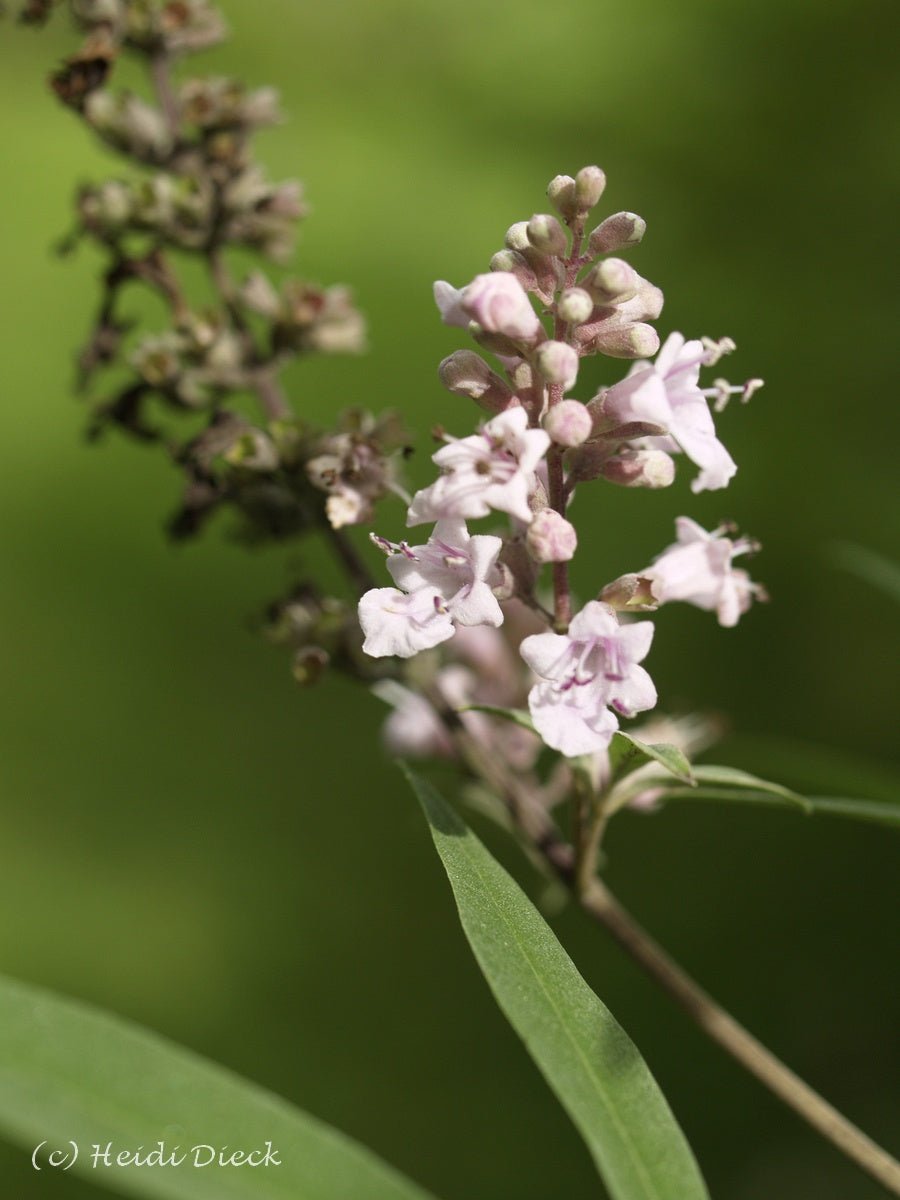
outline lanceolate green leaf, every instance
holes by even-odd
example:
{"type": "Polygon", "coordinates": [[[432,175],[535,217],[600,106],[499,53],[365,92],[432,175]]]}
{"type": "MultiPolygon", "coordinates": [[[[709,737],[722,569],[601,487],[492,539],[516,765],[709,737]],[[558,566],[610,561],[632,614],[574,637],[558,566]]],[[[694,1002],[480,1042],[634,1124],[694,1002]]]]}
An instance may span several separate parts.
{"type": "Polygon", "coordinates": [[[900,600],[900,565],[867,547],[849,542],[836,542],[830,547],[830,556],[834,564],[853,574],[878,588],[896,600],[900,600]]]}
{"type": "Polygon", "coordinates": [[[430,1200],[429,1195],[345,1136],[253,1084],[129,1022],[40,989],[0,976],[0,1131],[30,1152],[43,1141],[47,1143],[37,1161],[49,1173],[45,1155],[52,1147],[71,1153],[70,1140],[79,1148],[74,1170],[96,1183],[125,1194],[164,1200],[430,1200]],[[204,1146],[259,1152],[269,1142],[282,1165],[204,1166],[117,1166],[91,1165],[94,1145],[103,1153],[110,1142],[113,1151],[152,1151],[160,1141],[170,1150],[204,1146]]]}
{"type": "Polygon", "coordinates": [[[442,858],[456,899],[463,928],[496,999],[585,1140],[613,1200],[705,1200],[707,1193],[693,1156],[663,1096],[633,1043],[585,982],[555,936],[523,892],[429,784],[409,772],[410,781],[424,807],[438,853],[442,858]]]}
{"type": "Polygon", "coordinates": [[[648,763],[655,762],[667,772],[686,782],[691,782],[693,778],[691,765],[682,751],[673,745],[665,744],[647,744],[622,731],[613,734],[610,751],[611,780],[620,780],[648,763]]]}
{"type": "Polygon", "coordinates": [[[844,817],[890,826],[900,827],[900,804],[874,800],[838,797],[824,797],[815,796],[806,798],[814,813],[844,817]]]}
{"type": "Polygon", "coordinates": [[[780,800],[806,811],[810,810],[809,802],[806,798],[782,785],[763,779],[734,767],[706,764],[694,765],[694,776],[700,787],[719,787],[743,789],[767,794],[775,801],[780,800]]]}
{"type": "MultiPolygon", "coordinates": [[[[838,797],[800,796],[772,786],[761,788],[748,785],[741,787],[718,786],[701,781],[697,787],[665,787],[661,777],[655,784],[660,788],[659,803],[682,800],[718,801],[727,803],[787,807],[809,815],[829,815],[853,819],[887,826],[900,827],[900,805],[885,801],[838,797]]],[[[696,768],[699,777],[701,768],[696,768]]]]}

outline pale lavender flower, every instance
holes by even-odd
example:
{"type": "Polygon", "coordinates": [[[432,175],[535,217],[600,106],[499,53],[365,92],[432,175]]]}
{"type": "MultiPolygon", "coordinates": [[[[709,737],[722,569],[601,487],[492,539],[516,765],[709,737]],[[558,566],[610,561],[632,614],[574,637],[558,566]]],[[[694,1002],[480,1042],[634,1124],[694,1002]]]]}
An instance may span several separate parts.
{"type": "Polygon", "coordinates": [[[495,271],[479,275],[464,289],[459,301],[461,308],[487,332],[496,333],[518,340],[533,340],[543,328],[526,292],[515,275],[505,271],[495,271]]]}
{"type": "Polygon", "coordinates": [[[502,546],[501,538],[489,535],[470,535],[464,521],[459,518],[448,518],[438,522],[426,545],[410,546],[404,543],[397,546],[377,541],[389,549],[388,569],[396,585],[410,595],[423,589],[434,589],[439,593],[452,620],[461,625],[482,625],[499,626],[503,621],[503,615],[492,588],[502,582],[496,562],[502,546]]]}
{"type": "Polygon", "coordinates": [[[567,635],[546,632],[525,638],[520,648],[522,657],[540,679],[529,692],[529,705],[534,725],[546,744],[570,757],[605,750],[618,726],[616,712],[627,717],[653,707],[657,700],[654,684],[645,670],[637,665],[648,653],[654,630],[650,622],[620,625],[613,608],[593,600],[572,621],[567,635]]]}
{"type": "Polygon", "coordinates": [[[727,627],[736,625],[741,614],[749,608],[754,595],[764,598],[763,588],[752,582],[746,570],[732,567],[734,557],[757,549],[755,543],[745,537],[734,542],[725,535],[726,528],[708,532],[688,517],[678,517],[676,521],[677,541],[660,554],[642,574],[651,580],[653,594],[660,604],[672,601],[685,601],[707,611],[715,611],[720,625],[727,627]]]}
{"type": "Polygon", "coordinates": [[[393,755],[420,758],[433,757],[448,758],[453,756],[453,742],[432,705],[422,696],[394,680],[380,680],[371,689],[378,697],[391,706],[392,710],[382,727],[381,734],[386,749],[393,755]]]}
{"type": "Polygon", "coordinates": [[[499,270],[479,275],[465,288],[458,289],[445,280],[436,281],[433,286],[434,300],[446,325],[468,328],[473,320],[486,332],[499,333],[518,340],[531,340],[541,331],[540,322],[523,287],[516,275],[508,271],[499,270]]]}
{"type": "Polygon", "coordinates": [[[453,636],[454,624],[437,588],[427,587],[410,594],[406,594],[394,588],[371,589],[361,597],[358,607],[359,622],[365,635],[363,651],[372,657],[396,656],[406,658],[437,645],[453,636]]]}
{"type": "Polygon", "coordinates": [[[463,289],[457,289],[447,281],[439,280],[434,283],[433,288],[434,298],[444,324],[464,328],[468,328],[471,318],[463,309],[460,302],[463,295],[463,289]]]}
{"type": "Polygon", "coordinates": [[[522,407],[514,407],[503,412],[486,423],[478,434],[462,439],[452,439],[431,458],[444,472],[433,484],[417,493],[409,509],[407,524],[411,526],[448,517],[476,518],[488,515],[492,509],[505,512],[528,524],[533,516],[527,499],[536,486],[536,468],[551,443],[546,431],[528,428],[528,415],[522,407]]]}
{"type": "Polygon", "coordinates": [[[637,362],[626,378],[608,390],[602,402],[603,415],[623,425],[639,422],[659,426],[669,436],[646,439],[645,445],[668,451],[680,449],[702,470],[691,486],[694,492],[725,487],[737,469],[727,450],[717,438],[705,391],[698,386],[700,368],[707,362],[708,351],[701,340],[686,341],[680,333],[672,333],[661,348],[654,362],[637,362]]]}

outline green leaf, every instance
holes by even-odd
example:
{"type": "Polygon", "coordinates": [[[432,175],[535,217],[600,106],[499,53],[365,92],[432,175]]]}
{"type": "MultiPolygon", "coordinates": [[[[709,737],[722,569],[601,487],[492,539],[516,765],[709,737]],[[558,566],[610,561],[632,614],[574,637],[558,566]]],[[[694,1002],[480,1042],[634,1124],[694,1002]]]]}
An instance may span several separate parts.
{"type": "Polygon", "coordinates": [[[836,542],[831,545],[829,553],[832,562],[837,566],[878,588],[896,600],[900,600],[900,565],[878,553],[864,546],[849,542],[836,542]]]}
{"type": "Polygon", "coordinates": [[[742,770],[727,766],[707,764],[694,765],[694,775],[701,789],[704,785],[743,789],[766,794],[777,800],[781,800],[809,812],[809,803],[806,798],[782,785],[763,779],[742,770]]]}
{"type": "Polygon", "coordinates": [[[669,773],[687,782],[691,782],[693,778],[691,765],[681,750],[673,745],[665,744],[649,744],[642,742],[625,732],[619,731],[613,735],[610,747],[611,779],[617,781],[650,762],[655,762],[663,767],[669,773]]]}
{"type": "Polygon", "coordinates": [[[518,725],[536,734],[536,731],[530,713],[524,710],[488,705],[474,704],[461,707],[458,712],[478,712],[497,717],[518,725]]]}
{"type": "Polygon", "coordinates": [[[652,783],[648,781],[647,786],[655,786],[659,788],[657,802],[661,804],[679,800],[702,801],[716,801],[728,803],[784,807],[809,814],[813,811],[813,805],[805,798],[800,798],[796,801],[790,800],[771,790],[755,790],[748,787],[718,787],[700,784],[694,788],[665,786],[660,778],[652,783]]]}
{"type": "Polygon", "coordinates": [[[257,1086],[142,1028],[73,1000],[0,976],[0,1130],[29,1152],[46,1140],[45,1155],[50,1149],[71,1150],[70,1139],[80,1148],[74,1171],[105,1187],[130,1195],[169,1200],[427,1200],[429,1195],[345,1136],[257,1086]],[[282,1165],[193,1167],[190,1161],[179,1167],[91,1166],[92,1148],[150,1152],[160,1140],[170,1150],[204,1145],[246,1151],[263,1150],[270,1141],[282,1165]]]}
{"type": "Polygon", "coordinates": [[[883,801],[840,797],[824,797],[814,796],[807,799],[814,813],[844,817],[900,828],[900,804],[883,801]]]}
{"type": "Polygon", "coordinates": [[[705,1200],[708,1195],[692,1153],[665,1100],[636,1047],[585,982],[547,924],[514,881],[427,782],[406,771],[430,823],[432,835],[454,892],[464,931],[498,1003],[585,1140],[613,1200],[705,1200]]]}
{"type": "MultiPolygon", "coordinates": [[[[708,801],[788,807],[812,815],[831,815],[900,828],[900,804],[877,800],[840,797],[803,796],[731,768],[711,767],[695,767],[695,773],[699,782],[696,788],[666,787],[662,778],[654,782],[660,787],[659,803],[663,803],[673,800],[708,801]],[[741,777],[740,786],[727,786],[729,781],[737,783],[736,775],[741,777]]],[[[643,786],[653,786],[652,782],[646,781],[643,786]]]]}

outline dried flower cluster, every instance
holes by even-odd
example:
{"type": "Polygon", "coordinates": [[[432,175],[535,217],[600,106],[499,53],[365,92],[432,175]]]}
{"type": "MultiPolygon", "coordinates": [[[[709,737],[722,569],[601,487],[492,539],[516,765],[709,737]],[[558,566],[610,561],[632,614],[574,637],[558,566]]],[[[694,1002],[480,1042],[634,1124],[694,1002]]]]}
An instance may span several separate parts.
{"type": "MultiPolygon", "coordinates": [[[[76,227],[63,248],[70,250],[86,239],[106,255],[102,296],[91,333],[79,359],[81,386],[107,383],[93,409],[91,433],[115,426],[138,438],[163,444],[184,476],[183,500],[169,527],[175,537],[193,536],[214,512],[227,506],[239,516],[239,535],[250,540],[285,537],[327,525],[334,530],[370,519],[376,501],[395,487],[396,458],[408,441],[396,418],[355,411],[343,414],[333,429],[321,431],[297,415],[279,383],[280,372],[292,359],[311,353],[357,353],[364,349],[366,328],[347,288],[320,286],[256,268],[243,278],[233,276],[228,257],[236,247],[282,263],[291,252],[296,226],[307,210],[299,182],[271,182],[252,154],[255,131],[280,119],[276,91],[217,76],[182,76],[185,57],[220,42],[227,30],[210,0],[71,0],[66,5],[83,33],[83,44],[50,78],[55,93],[107,145],[139,170],[79,189],[76,227]],[[127,292],[134,283],[155,293],[164,302],[167,323],[153,330],[139,328],[127,309],[127,292]],[[113,86],[116,64],[128,55],[146,69],[152,101],[113,86]],[[205,266],[205,292],[183,282],[191,257],[205,266]],[[260,416],[254,423],[235,402],[255,396],[260,416]]],[[[53,4],[31,1],[20,15],[37,25],[50,17],[53,4]]]]}

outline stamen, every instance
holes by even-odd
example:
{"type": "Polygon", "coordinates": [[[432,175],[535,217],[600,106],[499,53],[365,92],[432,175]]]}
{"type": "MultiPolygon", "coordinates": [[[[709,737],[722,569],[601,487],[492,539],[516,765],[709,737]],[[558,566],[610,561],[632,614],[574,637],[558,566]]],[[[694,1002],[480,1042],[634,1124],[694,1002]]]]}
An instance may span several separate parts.
{"type": "Polygon", "coordinates": [[[704,346],[706,353],[704,357],[704,361],[705,365],[710,366],[714,365],[724,356],[732,352],[736,349],[736,343],[729,337],[725,337],[718,340],[703,337],[701,340],[704,346]]]}

